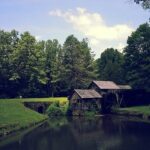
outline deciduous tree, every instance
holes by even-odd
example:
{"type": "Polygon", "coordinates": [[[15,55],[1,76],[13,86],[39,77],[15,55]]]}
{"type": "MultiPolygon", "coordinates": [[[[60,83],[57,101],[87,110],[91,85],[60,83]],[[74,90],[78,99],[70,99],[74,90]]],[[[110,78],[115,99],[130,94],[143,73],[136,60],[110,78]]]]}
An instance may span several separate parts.
{"type": "Polygon", "coordinates": [[[127,43],[128,44],[124,51],[125,55],[125,63],[126,77],[129,82],[130,83],[136,88],[145,89],[150,90],[150,25],[147,23],[140,25],[140,26],[136,31],[132,33],[130,37],[128,38],[127,43]]]}

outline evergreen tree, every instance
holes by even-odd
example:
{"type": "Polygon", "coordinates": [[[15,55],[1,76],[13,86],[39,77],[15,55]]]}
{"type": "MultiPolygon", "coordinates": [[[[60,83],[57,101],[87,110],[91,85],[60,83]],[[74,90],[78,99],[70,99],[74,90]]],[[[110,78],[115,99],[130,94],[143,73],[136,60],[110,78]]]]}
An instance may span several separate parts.
{"type": "Polygon", "coordinates": [[[97,61],[97,71],[98,79],[101,80],[110,80],[120,84],[123,83],[124,83],[124,76],[122,64],[123,64],[123,54],[118,51],[117,50],[112,48],[109,48],[107,49],[102,53],[100,58],[97,61]]]}
{"type": "Polygon", "coordinates": [[[72,35],[70,36],[68,36],[64,44],[63,49],[63,59],[62,66],[63,64],[62,79],[62,83],[64,87],[64,93],[67,94],[75,88],[85,88],[94,75],[92,74],[93,69],[91,65],[93,59],[90,52],[90,48],[89,48],[87,43],[85,39],[82,41],[81,42],[76,38],[72,35]]]}

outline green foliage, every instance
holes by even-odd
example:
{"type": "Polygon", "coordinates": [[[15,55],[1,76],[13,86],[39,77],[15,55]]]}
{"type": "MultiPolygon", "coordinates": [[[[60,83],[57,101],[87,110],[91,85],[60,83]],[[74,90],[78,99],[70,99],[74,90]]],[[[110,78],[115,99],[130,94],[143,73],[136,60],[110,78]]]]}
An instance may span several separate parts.
{"type": "Polygon", "coordinates": [[[150,0],[134,0],[135,3],[140,4],[141,4],[144,9],[150,9],[150,0]]]}
{"type": "Polygon", "coordinates": [[[110,49],[107,49],[102,53],[100,58],[96,61],[97,65],[97,71],[98,79],[103,80],[109,80],[113,81],[117,83],[124,83],[124,74],[122,65],[124,60],[123,58],[123,54],[116,50],[112,48],[108,48],[110,49]]]}
{"type": "Polygon", "coordinates": [[[47,85],[47,89],[46,89],[48,97],[49,96],[53,96],[55,93],[57,89],[57,82],[59,79],[59,73],[60,75],[59,69],[60,65],[61,67],[60,60],[59,56],[61,52],[61,46],[56,39],[54,40],[47,40],[45,43],[45,69],[47,80],[48,78],[47,85]]]}
{"type": "Polygon", "coordinates": [[[127,44],[128,44],[124,51],[124,55],[118,51],[112,48],[107,49],[102,53],[100,58],[94,61],[93,55],[89,47],[87,38],[80,41],[72,35],[68,36],[62,47],[56,39],[52,40],[42,41],[36,41],[35,37],[28,32],[21,34],[14,30],[7,32],[0,30],[0,97],[6,98],[9,97],[31,97],[68,96],[74,89],[83,88],[87,88],[92,79],[93,80],[96,79],[96,74],[98,80],[111,80],[117,83],[122,84],[126,83],[126,79],[133,87],[140,88],[149,89],[150,82],[149,78],[150,72],[150,29],[149,24],[144,24],[139,27],[128,39],[127,44]]]}
{"type": "Polygon", "coordinates": [[[128,38],[127,43],[128,44],[124,51],[125,57],[125,61],[124,65],[126,72],[126,77],[128,82],[134,87],[139,89],[143,89],[150,90],[150,86],[149,88],[150,82],[150,43],[150,26],[147,22],[146,24],[141,25],[136,31],[132,33],[132,35],[128,38]]]}
{"type": "Polygon", "coordinates": [[[72,35],[68,37],[65,42],[63,48],[56,39],[52,40],[42,41],[37,42],[34,36],[30,35],[29,31],[21,34],[14,30],[10,32],[6,32],[0,29],[0,97],[17,97],[21,95],[23,97],[33,97],[66,96],[75,88],[82,88],[87,86],[90,81],[94,78],[93,64],[93,57],[88,46],[88,42],[85,38],[81,42],[76,38],[72,35]]]}
{"type": "Polygon", "coordinates": [[[62,116],[66,115],[66,113],[68,109],[68,103],[63,103],[65,102],[62,103],[58,101],[54,101],[48,108],[46,112],[49,116],[62,116]]]}
{"type": "Polygon", "coordinates": [[[81,42],[76,38],[72,35],[70,36],[68,36],[64,44],[63,49],[63,55],[61,72],[62,72],[61,76],[62,80],[61,85],[63,85],[64,93],[66,93],[68,95],[70,91],[71,91],[75,88],[83,88],[87,87],[87,86],[91,80],[95,77],[93,71],[94,70],[92,65],[93,61],[93,57],[91,54],[90,49],[88,46],[87,40],[83,39],[81,42]]]}
{"type": "Polygon", "coordinates": [[[58,107],[56,103],[54,103],[52,104],[48,107],[47,111],[46,111],[49,116],[62,116],[63,114],[63,113],[59,106],[58,107]]]}
{"type": "Polygon", "coordinates": [[[63,106],[68,105],[68,101],[67,97],[49,97],[47,98],[29,98],[15,99],[13,100],[18,100],[22,102],[54,102],[58,101],[61,106],[63,106]]]}

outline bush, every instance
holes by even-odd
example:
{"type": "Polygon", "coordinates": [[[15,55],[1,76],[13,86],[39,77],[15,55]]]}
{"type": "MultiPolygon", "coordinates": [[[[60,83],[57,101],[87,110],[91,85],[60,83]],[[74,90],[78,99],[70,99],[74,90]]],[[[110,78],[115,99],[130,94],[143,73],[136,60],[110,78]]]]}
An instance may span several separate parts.
{"type": "Polygon", "coordinates": [[[51,104],[48,108],[46,112],[48,115],[49,116],[61,116],[65,115],[63,108],[62,109],[59,105],[59,102],[55,102],[51,104]]]}

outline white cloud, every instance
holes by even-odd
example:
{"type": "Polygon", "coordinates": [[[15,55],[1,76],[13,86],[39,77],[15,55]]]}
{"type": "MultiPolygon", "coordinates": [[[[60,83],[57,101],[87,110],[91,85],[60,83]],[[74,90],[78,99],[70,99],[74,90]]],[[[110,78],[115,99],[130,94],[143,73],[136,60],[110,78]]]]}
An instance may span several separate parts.
{"type": "Polygon", "coordinates": [[[126,45],[122,43],[119,43],[117,47],[116,48],[121,51],[123,51],[123,49],[126,45]]]}
{"type": "Polygon", "coordinates": [[[39,41],[40,40],[43,38],[39,35],[38,35],[34,37],[36,38],[35,39],[39,41]]]}
{"type": "Polygon", "coordinates": [[[87,10],[84,8],[77,8],[74,10],[62,11],[58,9],[59,10],[56,10],[49,12],[49,15],[54,16],[60,17],[64,19],[64,20],[72,25],[74,29],[81,33],[85,36],[88,37],[92,48],[96,49],[95,52],[99,54],[106,48],[111,47],[122,49],[123,45],[124,47],[128,36],[130,35],[133,30],[133,28],[126,24],[117,24],[113,26],[108,26],[105,21],[104,18],[102,18],[101,14],[97,13],[92,13],[87,10]]]}

